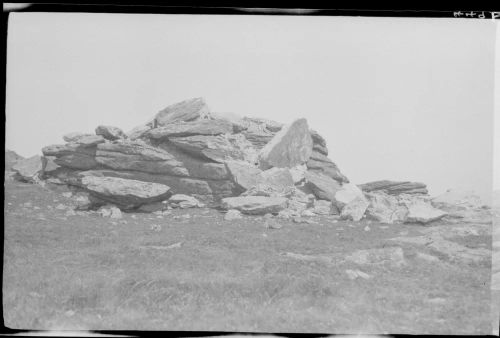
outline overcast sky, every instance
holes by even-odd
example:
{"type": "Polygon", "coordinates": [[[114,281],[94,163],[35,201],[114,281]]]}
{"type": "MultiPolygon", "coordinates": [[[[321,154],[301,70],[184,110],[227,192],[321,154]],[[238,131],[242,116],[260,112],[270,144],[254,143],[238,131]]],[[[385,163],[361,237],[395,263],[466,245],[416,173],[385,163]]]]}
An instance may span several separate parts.
{"type": "MultiPolygon", "coordinates": [[[[6,147],[24,156],[39,154],[43,146],[63,142],[62,135],[72,131],[93,132],[98,124],[118,126],[126,131],[151,119],[156,112],[168,105],[192,97],[204,97],[212,110],[272,119],[286,123],[300,117],[307,117],[310,126],[326,138],[331,158],[351,181],[357,184],[382,179],[421,181],[427,184],[432,194],[439,194],[449,188],[474,189],[484,197],[492,186],[495,24],[491,20],[267,16],[216,16],[13,13],[9,20],[6,119],[6,147]]],[[[495,177],[495,187],[500,189],[500,179],[495,177]]]]}

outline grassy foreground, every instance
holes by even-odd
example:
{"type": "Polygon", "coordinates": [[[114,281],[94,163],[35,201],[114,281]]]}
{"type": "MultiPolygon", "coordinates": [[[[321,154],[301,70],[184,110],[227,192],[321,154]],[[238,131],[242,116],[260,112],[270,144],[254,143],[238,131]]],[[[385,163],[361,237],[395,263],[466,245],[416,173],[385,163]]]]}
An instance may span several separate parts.
{"type": "MultiPolygon", "coordinates": [[[[91,215],[65,216],[65,211],[55,208],[59,203],[70,205],[68,198],[39,186],[7,181],[5,187],[5,238],[3,284],[4,319],[6,327],[24,329],[79,330],[199,330],[273,332],[374,333],[491,334],[490,299],[491,260],[463,261],[440,255],[431,248],[416,244],[395,242],[389,238],[419,236],[427,228],[419,225],[386,225],[366,222],[336,222],[325,216],[315,218],[317,224],[299,224],[281,219],[282,229],[268,229],[263,218],[248,217],[235,221],[224,221],[220,211],[205,209],[173,210],[172,214],[161,218],[151,214],[125,214],[120,221],[91,215]],[[386,260],[363,264],[344,259],[357,250],[403,248],[403,261],[386,260]],[[346,270],[361,271],[365,276],[353,279],[346,270]],[[187,213],[191,218],[173,218],[187,213]],[[421,259],[430,256],[438,259],[421,259]]],[[[465,247],[491,250],[491,230],[456,237],[456,242],[465,247]]],[[[445,227],[450,225],[438,224],[433,227],[445,227]]]]}

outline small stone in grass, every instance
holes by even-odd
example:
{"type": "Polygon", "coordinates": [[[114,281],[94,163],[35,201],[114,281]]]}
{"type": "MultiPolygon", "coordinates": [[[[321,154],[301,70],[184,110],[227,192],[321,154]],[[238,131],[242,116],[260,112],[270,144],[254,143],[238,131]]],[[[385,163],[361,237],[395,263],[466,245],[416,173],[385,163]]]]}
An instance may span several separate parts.
{"type": "Polygon", "coordinates": [[[161,225],[157,224],[152,224],[150,228],[151,230],[159,232],[157,231],[161,231],[161,227],[162,229],[161,225]]]}
{"type": "Polygon", "coordinates": [[[224,220],[228,221],[232,220],[241,219],[242,217],[242,215],[240,211],[235,209],[231,209],[227,211],[224,217],[224,220]]]}
{"type": "Polygon", "coordinates": [[[265,224],[266,224],[267,228],[272,229],[280,229],[282,228],[282,224],[274,220],[267,220],[265,224]]]}
{"type": "Polygon", "coordinates": [[[365,226],[364,231],[370,231],[370,227],[369,226],[365,226]]]}
{"type": "Polygon", "coordinates": [[[346,274],[347,274],[349,279],[353,280],[358,278],[369,279],[371,278],[371,276],[359,270],[345,270],[346,274]]]}

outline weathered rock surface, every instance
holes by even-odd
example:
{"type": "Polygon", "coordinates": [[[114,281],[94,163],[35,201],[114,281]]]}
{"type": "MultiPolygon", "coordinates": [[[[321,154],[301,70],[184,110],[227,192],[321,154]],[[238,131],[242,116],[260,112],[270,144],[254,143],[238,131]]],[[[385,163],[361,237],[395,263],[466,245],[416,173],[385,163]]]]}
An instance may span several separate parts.
{"type": "Polygon", "coordinates": [[[289,171],[292,177],[294,184],[298,184],[302,183],[305,179],[305,175],[307,171],[307,169],[306,165],[299,165],[289,169],[289,171]]]}
{"type": "Polygon", "coordinates": [[[214,112],[210,111],[208,115],[209,120],[210,119],[217,120],[224,120],[228,122],[232,125],[233,129],[232,131],[235,133],[239,133],[247,129],[248,127],[248,123],[242,117],[235,113],[229,112],[214,112]]]}
{"type": "Polygon", "coordinates": [[[290,194],[286,196],[288,199],[288,203],[287,210],[293,211],[292,215],[300,215],[304,211],[309,208],[313,207],[315,200],[314,195],[305,193],[297,188],[292,189],[290,194]]]}
{"type": "Polygon", "coordinates": [[[380,222],[389,224],[401,222],[405,221],[408,213],[408,209],[401,203],[399,202],[397,196],[389,195],[383,192],[374,192],[372,193],[366,193],[365,195],[370,203],[369,207],[367,209],[366,214],[367,218],[375,220],[380,222]]]}
{"type": "Polygon", "coordinates": [[[252,118],[244,117],[243,120],[242,133],[245,137],[257,150],[261,150],[274,136],[283,126],[283,124],[273,121],[262,119],[256,118],[252,118]]]}
{"type": "Polygon", "coordinates": [[[46,176],[49,177],[55,174],[60,167],[59,165],[55,163],[55,161],[56,157],[52,156],[43,156],[41,157],[42,165],[42,174],[41,176],[45,178],[46,176]]]}
{"type": "Polygon", "coordinates": [[[305,186],[310,189],[317,198],[326,200],[335,201],[335,196],[337,192],[341,189],[341,185],[336,181],[330,177],[323,174],[308,171],[305,174],[306,183],[305,186]]]}
{"type": "Polygon", "coordinates": [[[120,139],[127,138],[127,135],[119,128],[113,126],[109,126],[101,125],[97,127],[95,131],[96,135],[99,135],[103,137],[108,140],[114,141],[120,139]]]}
{"type": "Polygon", "coordinates": [[[73,132],[71,133],[66,134],[63,136],[63,140],[67,142],[74,142],[81,138],[85,136],[92,136],[92,134],[77,132],[73,132]]]}
{"type": "Polygon", "coordinates": [[[128,132],[126,134],[129,140],[135,140],[140,138],[146,134],[149,130],[153,129],[154,121],[154,119],[143,125],[140,125],[134,128],[128,132]]]}
{"type": "Polygon", "coordinates": [[[341,183],[350,183],[346,176],[341,173],[336,164],[332,162],[329,158],[319,152],[313,150],[309,159],[306,164],[309,171],[321,173],[332,178],[337,181],[341,183]]]}
{"type": "Polygon", "coordinates": [[[131,209],[139,206],[145,204],[166,199],[169,195],[170,187],[161,184],[139,181],[113,177],[101,177],[88,175],[82,178],[81,183],[91,194],[103,200],[108,201],[124,209],[131,209]]]}
{"type": "Polygon", "coordinates": [[[33,183],[38,182],[40,176],[43,174],[42,169],[42,163],[41,156],[36,155],[29,158],[23,159],[18,160],[12,168],[12,170],[16,173],[15,176],[16,179],[21,181],[33,183]]]}
{"type": "Polygon", "coordinates": [[[244,160],[244,154],[242,150],[235,148],[228,138],[221,135],[216,136],[196,135],[197,136],[179,137],[168,138],[170,142],[179,148],[183,150],[192,156],[205,158],[216,162],[223,163],[228,160],[244,160]]]}
{"type": "Polygon", "coordinates": [[[194,98],[177,103],[169,106],[162,110],[156,115],[155,120],[156,126],[160,127],[177,122],[186,122],[195,120],[209,113],[209,109],[205,102],[203,98],[194,98]]]}
{"type": "Polygon", "coordinates": [[[142,205],[137,209],[136,210],[140,212],[149,213],[161,212],[166,208],[166,204],[165,204],[162,202],[153,202],[155,203],[151,203],[142,205]]]}
{"type": "Polygon", "coordinates": [[[260,118],[253,118],[245,117],[244,120],[248,125],[248,126],[252,125],[256,125],[261,126],[262,129],[268,131],[272,133],[275,133],[279,131],[283,128],[284,124],[274,121],[266,119],[260,118]]]}
{"type": "Polygon", "coordinates": [[[448,191],[440,195],[433,198],[431,202],[434,207],[438,208],[460,217],[462,213],[468,210],[478,210],[483,208],[486,204],[481,199],[481,198],[472,191],[448,190],[448,191]]]}
{"type": "Polygon", "coordinates": [[[100,208],[99,208],[97,212],[99,214],[103,217],[107,217],[115,219],[119,219],[122,218],[122,214],[120,209],[114,206],[104,206],[100,208]]]}
{"type": "Polygon", "coordinates": [[[346,183],[341,186],[335,193],[333,201],[336,206],[341,209],[352,201],[356,199],[365,199],[363,192],[355,185],[351,183],[346,183]]]}
{"type": "Polygon", "coordinates": [[[406,206],[408,209],[408,214],[405,221],[407,223],[411,223],[413,222],[426,224],[440,219],[448,215],[447,213],[441,210],[435,208],[429,203],[423,200],[414,200],[410,202],[405,202],[406,206]]]}
{"type": "Polygon", "coordinates": [[[290,168],[305,163],[309,158],[312,152],[312,140],[307,123],[306,119],[299,119],[283,127],[261,150],[259,154],[259,164],[262,170],[268,169],[272,167],[286,167],[290,168]]]}
{"type": "Polygon", "coordinates": [[[348,203],[342,207],[340,217],[341,215],[341,219],[345,219],[354,221],[358,221],[362,219],[368,206],[369,206],[369,202],[365,198],[364,196],[358,196],[352,200],[348,203]]]}
{"type": "Polygon", "coordinates": [[[235,209],[245,214],[252,214],[254,215],[270,213],[277,213],[282,210],[286,208],[287,204],[287,199],[283,197],[275,197],[253,196],[241,196],[239,197],[231,197],[222,199],[222,204],[224,208],[229,209],[235,209]]]}
{"type": "Polygon", "coordinates": [[[277,168],[275,167],[270,169],[263,171],[258,175],[258,180],[262,183],[271,186],[276,190],[280,191],[284,191],[285,189],[293,187],[294,183],[293,178],[288,168],[277,168]]]}
{"type": "Polygon", "coordinates": [[[319,133],[314,130],[310,130],[311,138],[312,136],[313,146],[313,151],[315,151],[326,156],[328,156],[328,151],[325,140],[319,133]]]}
{"type": "Polygon", "coordinates": [[[366,183],[358,186],[365,192],[382,191],[388,194],[394,195],[403,194],[427,194],[428,192],[425,184],[417,182],[401,181],[396,181],[383,180],[366,183]]]}
{"type": "Polygon", "coordinates": [[[262,171],[258,168],[252,164],[245,161],[238,161],[231,160],[224,162],[230,175],[232,181],[237,187],[243,191],[247,190],[259,183],[260,175],[262,171]]]}
{"type": "Polygon", "coordinates": [[[156,139],[163,139],[171,137],[180,137],[200,135],[208,135],[233,134],[233,125],[228,121],[222,119],[216,120],[206,120],[200,120],[187,123],[183,122],[173,124],[169,124],[163,127],[152,129],[146,133],[146,136],[156,139]]]}
{"type": "MultiPolygon", "coordinates": [[[[327,215],[332,214],[332,203],[331,201],[323,200],[315,200],[314,202],[314,206],[312,210],[315,214],[322,215],[327,215]]],[[[335,207],[335,211],[337,211],[336,209],[335,207]]]]}
{"type": "Polygon", "coordinates": [[[166,174],[189,177],[189,171],[184,167],[182,163],[169,153],[156,147],[149,146],[143,143],[135,141],[128,141],[124,140],[111,143],[98,144],[95,158],[96,162],[106,167],[118,170],[132,170],[157,174],[166,174]]]}

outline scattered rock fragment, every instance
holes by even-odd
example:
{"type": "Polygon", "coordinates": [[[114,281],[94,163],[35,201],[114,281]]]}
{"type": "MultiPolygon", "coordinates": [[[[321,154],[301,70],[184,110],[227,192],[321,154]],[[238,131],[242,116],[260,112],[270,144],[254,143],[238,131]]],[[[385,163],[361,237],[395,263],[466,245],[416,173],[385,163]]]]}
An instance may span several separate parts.
{"type": "Polygon", "coordinates": [[[120,209],[115,206],[111,206],[107,205],[109,206],[104,206],[98,209],[98,215],[99,213],[102,217],[106,217],[116,219],[122,218],[122,214],[120,210],[120,209]]]}
{"type": "Polygon", "coordinates": [[[224,217],[225,220],[228,221],[239,219],[243,218],[242,217],[242,215],[240,211],[235,209],[231,209],[227,211],[224,217]]]}
{"type": "Polygon", "coordinates": [[[347,256],[346,255],[346,260],[353,262],[360,265],[381,264],[387,264],[393,266],[399,267],[406,264],[406,262],[402,248],[398,247],[386,247],[384,248],[370,249],[362,250],[358,250],[347,256]]]}
{"type": "Polygon", "coordinates": [[[349,269],[345,271],[350,280],[354,280],[358,278],[366,279],[370,279],[371,277],[371,276],[359,270],[349,270],[349,269]]]}

